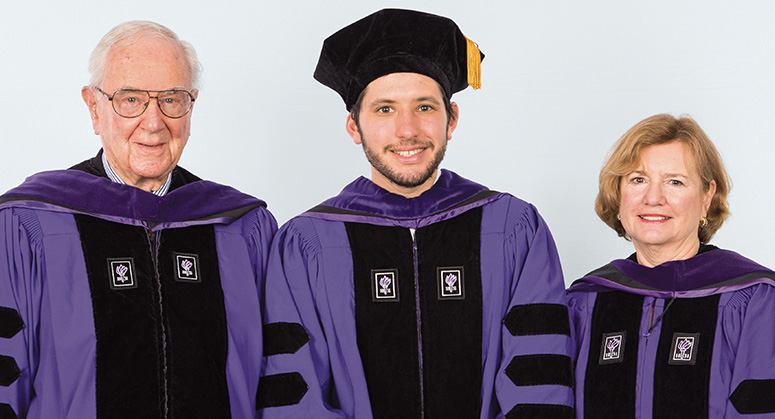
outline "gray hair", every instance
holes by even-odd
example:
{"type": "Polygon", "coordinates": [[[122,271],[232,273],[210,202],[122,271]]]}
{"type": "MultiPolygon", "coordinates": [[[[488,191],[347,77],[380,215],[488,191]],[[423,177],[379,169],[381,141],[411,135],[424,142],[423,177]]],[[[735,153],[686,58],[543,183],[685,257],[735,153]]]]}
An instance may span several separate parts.
{"type": "Polygon", "coordinates": [[[99,88],[104,80],[108,57],[113,48],[129,45],[146,36],[154,36],[164,39],[181,48],[189,70],[191,86],[198,89],[201,68],[196,51],[190,43],[179,39],[176,33],[164,26],[154,22],[146,21],[128,21],[114,27],[102,38],[93,51],[89,59],[88,68],[90,75],[90,86],[99,88]]]}

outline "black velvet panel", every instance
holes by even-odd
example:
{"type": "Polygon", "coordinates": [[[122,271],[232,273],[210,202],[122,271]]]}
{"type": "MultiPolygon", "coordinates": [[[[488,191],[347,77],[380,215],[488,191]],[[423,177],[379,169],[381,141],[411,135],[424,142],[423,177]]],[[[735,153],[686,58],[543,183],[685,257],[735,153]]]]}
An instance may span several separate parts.
{"type": "Polygon", "coordinates": [[[635,390],[637,371],[637,361],[639,333],[644,297],[627,293],[615,291],[611,292],[598,293],[593,311],[590,338],[589,357],[585,374],[584,407],[585,418],[612,418],[616,417],[629,418],[635,417],[635,390]],[[605,334],[625,332],[626,338],[621,362],[606,363],[601,364],[600,359],[605,334]]]}
{"type": "Polygon", "coordinates": [[[730,400],[738,413],[747,414],[775,413],[775,384],[775,380],[770,379],[768,380],[746,380],[742,381],[730,396],[730,400]]]}
{"type": "Polygon", "coordinates": [[[415,284],[415,256],[411,235],[407,229],[352,223],[346,224],[353,256],[358,343],[365,370],[374,418],[423,417],[427,418],[477,417],[480,411],[482,314],[480,243],[481,207],[451,219],[416,230],[417,288],[415,284]],[[464,271],[465,298],[442,298],[438,291],[438,269],[451,267],[464,271]],[[399,299],[381,301],[372,297],[373,272],[396,273],[399,299]],[[418,333],[418,312],[421,326],[418,333]]]}
{"type": "Polygon", "coordinates": [[[0,419],[18,419],[18,418],[16,414],[10,405],[5,403],[0,403],[0,419]]]}
{"type": "Polygon", "coordinates": [[[293,372],[266,376],[262,377],[259,383],[259,389],[257,394],[256,409],[261,409],[271,407],[294,405],[300,402],[309,388],[306,382],[299,372],[293,372]]]}
{"type": "Polygon", "coordinates": [[[230,416],[230,407],[226,380],[227,340],[226,315],[216,250],[214,229],[212,224],[165,230],[159,233],[159,266],[166,335],[168,405],[171,417],[187,418],[192,417],[225,418],[230,416]],[[192,261],[192,255],[197,256],[199,277],[197,281],[178,280],[178,264],[183,260],[192,261]],[[189,257],[180,260],[181,254],[189,257]]]}
{"type": "Polygon", "coordinates": [[[16,362],[14,358],[8,356],[0,355],[0,386],[9,386],[18,379],[21,375],[21,373],[16,362]]]}
{"type": "Polygon", "coordinates": [[[691,299],[676,299],[668,310],[664,313],[656,360],[654,388],[654,417],[708,417],[708,405],[711,359],[716,326],[719,294],[706,297],[691,299]],[[699,342],[694,342],[695,360],[694,365],[669,365],[672,350],[673,336],[677,332],[683,334],[699,333],[699,342]]]}
{"type": "Polygon", "coordinates": [[[480,396],[482,379],[481,365],[482,321],[482,294],[480,256],[480,244],[482,208],[476,208],[448,220],[430,225],[416,231],[417,252],[419,264],[420,313],[422,321],[423,375],[425,403],[425,418],[473,418],[479,416],[481,408],[480,396]],[[437,267],[462,267],[464,281],[465,299],[439,299],[437,283],[443,279],[437,275],[437,267]]]}
{"type": "Polygon", "coordinates": [[[80,233],[91,292],[97,342],[96,361],[96,399],[97,417],[104,418],[162,417],[165,403],[164,382],[163,334],[158,285],[151,252],[151,244],[144,228],[115,223],[83,215],[74,215],[80,233]],[[111,287],[113,275],[109,270],[108,259],[134,259],[133,277],[137,287],[115,290],[111,287]]]}
{"type": "Polygon", "coordinates": [[[575,413],[574,409],[568,406],[560,405],[538,404],[518,404],[505,415],[505,419],[518,419],[529,418],[552,419],[571,419],[575,418],[575,413]]]}
{"type": "Polygon", "coordinates": [[[263,326],[264,356],[271,356],[279,354],[291,354],[296,352],[308,342],[310,338],[304,327],[297,323],[271,323],[263,326]]]}
{"type": "Polygon", "coordinates": [[[566,306],[559,304],[528,304],[524,305],[516,305],[510,309],[503,322],[506,327],[513,336],[556,334],[570,336],[570,328],[568,311],[566,306]]]}
{"type": "Polygon", "coordinates": [[[504,371],[514,384],[518,386],[551,385],[561,385],[574,388],[573,369],[572,361],[570,357],[563,355],[544,354],[540,355],[534,355],[514,356],[504,371]]]}
{"type": "Polygon", "coordinates": [[[76,214],[76,221],[81,237],[91,289],[97,341],[97,361],[96,380],[98,417],[122,418],[151,417],[230,417],[230,409],[225,374],[227,347],[225,312],[212,226],[200,226],[169,230],[149,235],[145,228],[125,225],[76,214]],[[198,256],[197,282],[177,280],[176,257],[180,254],[198,256]],[[117,288],[111,263],[131,259],[133,287],[117,288]],[[158,245],[158,253],[152,252],[158,245]]]}
{"type": "Polygon", "coordinates": [[[0,307],[0,338],[10,339],[23,329],[24,324],[18,312],[14,309],[6,307],[0,307]]]}
{"type": "Polygon", "coordinates": [[[414,278],[414,262],[412,237],[407,229],[355,223],[345,223],[351,247],[353,260],[357,341],[367,383],[374,418],[421,418],[421,383],[414,278]],[[399,300],[374,302],[372,296],[372,269],[393,269],[397,270],[399,300]]]}

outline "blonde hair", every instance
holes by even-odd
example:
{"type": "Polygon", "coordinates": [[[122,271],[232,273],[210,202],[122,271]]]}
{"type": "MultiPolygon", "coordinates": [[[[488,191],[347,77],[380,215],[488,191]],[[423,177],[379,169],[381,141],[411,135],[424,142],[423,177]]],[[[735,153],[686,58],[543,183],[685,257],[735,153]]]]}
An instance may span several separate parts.
{"type": "Polygon", "coordinates": [[[681,142],[687,146],[694,158],[704,191],[710,188],[711,182],[715,181],[716,189],[707,214],[708,225],[700,229],[698,220],[698,236],[701,243],[707,243],[723,224],[729,215],[727,196],[731,188],[731,183],[717,149],[697,123],[692,118],[685,116],[677,118],[667,114],[658,114],[643,120],[631,128],[615,143],[602,168],[599,177],[599,191],[595,203],[595,210],[599,217],[621,237],[629,240],[627,233],[618,217],[621,199],[620,187],[622,178],[636,168],[640,161],[642,151],[648,146],[676,142],[681,142]]]}
{"type": "Polygon", "coordinates": [[[176,33],[164,26],[154,22],[146,21],[128,21],[114,27],[101,39],[91,54],[88,65],[90,76],[90,86],[99,88],[104,80],[109,54],[114,48],[131,44],[146,36],[154,36],[164,39],[181,48],[186,62],[192,88],[198,87],[201,68],[196,51],[190,43],[180,40],[176,33]]]}

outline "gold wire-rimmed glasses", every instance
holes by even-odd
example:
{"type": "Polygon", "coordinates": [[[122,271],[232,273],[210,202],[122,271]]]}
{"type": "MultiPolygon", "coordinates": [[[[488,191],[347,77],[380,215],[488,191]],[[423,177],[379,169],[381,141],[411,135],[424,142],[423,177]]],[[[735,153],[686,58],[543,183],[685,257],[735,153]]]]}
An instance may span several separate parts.
{"type": "Polygon", "coordinates": [[[162,114],[170,118],[176,119],[184,116],[190,111],[195,98],[189,91],[180,89],[166,90],[162,91],[150,90],[128,89],[120,89],[114,92],[112,96],[105,93],[101,88],[94,87],[110,101],[115,112],[119,115],[126,118],[136,118],[143,114],[147,108],[151,98],[155,98],[162,114]],[[151,93],[156,93],[156,96],[151,96],[151,93]]]}

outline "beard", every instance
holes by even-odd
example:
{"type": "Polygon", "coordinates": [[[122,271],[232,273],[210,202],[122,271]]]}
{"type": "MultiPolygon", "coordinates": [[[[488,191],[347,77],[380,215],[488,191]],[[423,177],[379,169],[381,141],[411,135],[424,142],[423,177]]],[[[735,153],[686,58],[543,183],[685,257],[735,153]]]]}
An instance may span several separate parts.
{"type": "Polygon", "coordinates": [[[390,153],[388,146],[383,149],[381,154],[368,145],[368,140],[360,133],[364,152],[371,166],[391,182],[402,187],[413,188],[423,184],[431,177],[438,168],[444,157],[446,151],[447,141],[441,141],[438,151],[431,142],[424,144],[417,140],[403,142],[399,144],[400,146],[415,145],[423,146],[433,153],[432,159],[425,168],[417,172],[406,174],[399,173],[391,167],[383,156],[386,153],[390,153]]]}

